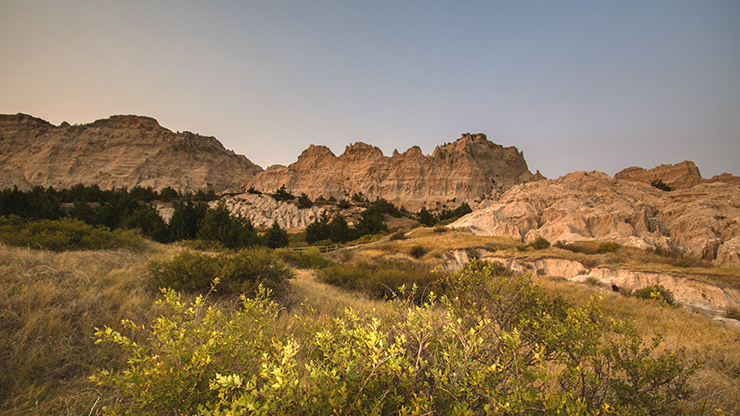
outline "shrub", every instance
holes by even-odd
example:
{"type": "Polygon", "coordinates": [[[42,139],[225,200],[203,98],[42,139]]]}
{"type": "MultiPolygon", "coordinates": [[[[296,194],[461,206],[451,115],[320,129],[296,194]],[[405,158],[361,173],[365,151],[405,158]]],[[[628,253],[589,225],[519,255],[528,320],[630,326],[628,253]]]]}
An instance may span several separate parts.
{"type": "Polygon", "coordinates": [[[621,247],[619,244],[612,242],[603,242],[598,245],[597,253],[601,254],[604,253],[611,253],[616,251],[621,247]]]}
{"type": "Polygon", "coordinates": [[[424,246],[418,244],[416,245],[415,245],[410,248],[410,252],[411,256],[417,259],[421,258],[425,255],[427,251],[424,246]]]}
{"type": "Polygon", "coordinates": [[[351,207],[351,206],[350,202],[346,199],[342,199],[337,203],[337,207],[340,209],[347,209],[351,207]]]}
{"type": "Polygon", "coordinates": [[[423,297],[428,296],[433,287],[435,292],[439,294],[441,290],[439,284],[442,274],[433,272],[428,266],[394,262],[383,262],[379,264],[358,263],[354,264],[333,264],[317,272],[318,279],[325,283],[351,290],[357,291],[377,299],[390,299],[395,297],[401,287],[412,288],[414,285],[421,289],[421,293],[416,293],[413,298],[417,301],[421,301],[423,297]]]}
{"type": "Polygon", "coordinates": [[[126,248],[141,249],[146,241],[135,232],[131,230],[126,231],[122,230],[110,231],[102,226],[94,227],[78,220],[67,218],[56,220],[42,220],[26,223],[17,217],[0,217],[0,242],[12,246],[24,246],[35,249],[43,249],[53,251],[82,250],[98,250],[105,249],[126,248]]]}
{"type": "Polygon", "coordinates": [[[330,266],[331,265],[331,261],[323,257],[318,248],[313,247],[305,251],[300,253],[287,250],[279,250],[277,253],[280,258],[291,266],[302,269],[318,269],[330,266]]]}
{"type": "Polygon", "coordinates": [[[529,275],[515,275],[498,264],[473,262],[458,273],[442,279],[450,293],[437,305],[434,297],[420,306],[399,300],[398,320],[392,323],[350,310],[335,319],[319,319],[303,328],[310,336],[288,335],[275,326],[279,309],[261,289],[254,300],[244,298],[242,308],[227,314],[206,305],[201,297],[192,304],[183,303],[173,291],[166,291],[163,304],[172,311],[147,328],[125,321],[124,330],[141,338],[141,343],[109,327],[95,333],[100,342],[117,345],[129,355],[129,367],[123,371],[99,371],[91,380],[116,390],[122,399],[108,412],[140,414],[471,414],[639,414],[666,415],[698,413],[712,405],[691,400],[692,384],[687,381],[702,364],[687,354],[668,348],[659,333],[645,343],[629,322],[604,318],[597,298],[579,307],[547,294],[529,275]]]}
{"type": "Polygon", "coordinates": [[[400,229],[392,234],[389,238],[391,241],[404,240],[407,238],[403,229],[400,229]]]}
{"type": "Polygon", "coordinates": [[[435,226],[433,230],[434,230],[435,233],[443,233],[449,231],[449,229],[443,226],[435,226]]]}
{"type": "Polygon", "coordinates": [[[550,246],[550,242],[546,239],[545,238],[540,236],[535,239],[530,245],[532,247],[536,250],[540,250],[549,248],[550,246]]]}
{"type": "Polygon", "coordinates": [[[656,179],[650,182],[652,186],[664,191],[668,191],[669,192],[674,190],[674,188],[664,183],[662,179],[656,179]]]}
{"type": "Polygon", "coordinates": [[[728,307],[724,314],[726,318],[732,319],[740,321],[740,308],[736,307],[728,307]]]}
{"type": "Polygon", "coordinates": [[[154,279],[154,283],[157,287],[174,289],[179,291],[201,293],[208,293],[217,278],[220,284],[216,287],[218,293],[223,294],[243,293],[254,294],[258,285],[274,290],[281,289],[286,280],[293,277],[293,271],[279,262],[275,254],[270,250],[260,248],[244,250],[238,254],[223,253],[218,255],[188,251],[181,252],[170,261],[150,261],[148,268],[154,279]]]}
{"type": "Polygon", "coordinates": [[[639,289],[634,291],[632,295],[638,298],[643,299],[654,299],[658,301],[663,301],[670,306],[677,306],[674,296],[672,292],[661,285],[654,285],[639,289]]]}
{"type": "Polygon", "coordinates": [[[250,186],[250,187],[247,191],[247,193],[251,194],[260,195],[262,194],[262,192],[258,190],[255,189],[254,186],[250,186]]]}

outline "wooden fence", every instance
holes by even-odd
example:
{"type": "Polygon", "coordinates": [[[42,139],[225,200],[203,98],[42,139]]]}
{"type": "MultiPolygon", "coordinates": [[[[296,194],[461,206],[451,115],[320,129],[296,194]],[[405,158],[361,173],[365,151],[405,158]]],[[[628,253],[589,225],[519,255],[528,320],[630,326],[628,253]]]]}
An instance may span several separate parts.
{"type": "Polygon", "coordinates": [[[326,246],[317,246],[295,247],[287,247],[286,249],[293,252],[302,253],[306,252],[310,249],[314,248],[318,249],[322,253],[327,253],[332,252],[338,250],[339,246],[337,245],[328,245],[326,246]]]}

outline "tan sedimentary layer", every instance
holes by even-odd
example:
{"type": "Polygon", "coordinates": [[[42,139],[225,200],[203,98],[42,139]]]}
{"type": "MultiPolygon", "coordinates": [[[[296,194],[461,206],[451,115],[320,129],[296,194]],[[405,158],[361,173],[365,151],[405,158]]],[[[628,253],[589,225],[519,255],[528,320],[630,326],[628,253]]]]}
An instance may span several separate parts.
{"type": "Polygon", "coordinates": [[[249,185],[262,192],[273,192],[284,184],[288,191],[295,194],[306,193],[310,198],[325,197],[346,198],[360,191],[371,200],[381,197],[415,212],[423,206],[433,208],[447,204],[453,208],[464,202],[480,201],[488,197],[494,197],[515,184],[544,179],[541,173],[531,174],[522,153],[514,147],[504,147],[491,142],[482,134],[465,134],[457,141],[437,147],[431,155],[424,155],[419,147],[415,146],[402,153],[395,151],[391,157],[384,156],[379,148],[361,142],[347,146],[343,155],[337,156],[326,146],[311,146],[302,153],[296,162],[288,166],[272,166],[254,177],[249,185]]]}
{"type": "Polygon", "coordinates": [[[160,189],[169,186],[182,191],[192,191],[204,189],[241,191],[249,180],[262,169],[244,157],[224,148],[217,139],[187,132],[175,133],[161,126],[152,118],[137,116],[114,116],[88,124],[72,126],[66,123],[55,126],[43,120],[22,114],[12,115],[0,115],[0,188],[16,186],[24,190],[36,186],[67,188],[79,183],[86,185],[97,185],[104,189],[139,186],[160,189]]]}
{"type": "Polygon", "coordinates": [[[740,186],[721,182],[700,184],[690,188],[666,192],[640,182],[615,179],[601,172],[575,172],[556,179],[535,182],[516,186],[504,193],[497,203],[467,215],[449,226],[456,228],[468,228],[478,235],[509,235],[527,244],[541,236],[552,242],[588,240],[607,241],[644,248],[657,246],[676,249],[687,254],[713,261],[719,265],[740,267],[738,256],[740,231],[740,186]]]}

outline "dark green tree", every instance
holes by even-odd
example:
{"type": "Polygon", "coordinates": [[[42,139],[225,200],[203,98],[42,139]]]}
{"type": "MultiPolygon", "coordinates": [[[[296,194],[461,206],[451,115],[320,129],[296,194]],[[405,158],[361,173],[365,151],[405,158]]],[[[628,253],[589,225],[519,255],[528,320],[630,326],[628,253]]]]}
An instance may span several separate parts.
{"type": "Polygon", "coordinates": [[[329,239],[330,235],[329,218],[325,211],[323,212],[320,218],[316,221],[310,224],[306,228],[306,239],[307,243],[312,244],[321,241],[329,239]]]}
{"type": "Polygon", "coordinates": [[[257,237],[256,232],[250,221],[241,217],[235,217],[231,215],[223,202],[219,202],[217,206],[212,209],[208,209],[204,216],[197,233],[197,238],[207,241],[216,241],[229,248],[242,248],[256,244],[257,237]]]}
{"type": "Polygon", "coordinates": [[[422,209],[418,212],[419,222],[420,223],[424,225],[429,227],[434,226],[437,222],[437,218],[424,207],[422,207],[422,209]]]}
{"type": "Polygon", "coordinates": [[[297,202],[297,206],[300,210],[301,209],[309,208],[313,206],[313,203],[309,197],[304,193],[302,193],[298,198],[297,202]]]}
{"type": "Polygon", "coordinates": [[[355,226],[356,234],[358,238],[364,235],[377,234],[388,230],[387,226],[384,222],[383,214],[379,211],[375,209],[367,209],[360,214],[360,218],[355,226]]]}
{"type": "Polygon", "coordinates": [[[278,223],[276,219],[269,230],[265,233],[263,241],[266,246],[274,249],[278,248],[285,247],[289,244],[289,239],[287,231],[283,230],[278,223]]]}
{"type": "Polygon", "coordinates": [[[328,226],[329,226],[329,239],[336,243],[345,243],[354,239],[355,232],[351,229],[343,216],[337,213],[332,219],[328,226]]]}
{"type": "Polygon", "coordinates": [[[192,197],[188,195],[185,202],[177,202],[174,206],[174,211],[168,225],[169,240],[172,241],[195,239],[198,233],[200,223],[204,218],[208,209],[207,205],[201,202],[196,204],[192,202],[192,197]]]}

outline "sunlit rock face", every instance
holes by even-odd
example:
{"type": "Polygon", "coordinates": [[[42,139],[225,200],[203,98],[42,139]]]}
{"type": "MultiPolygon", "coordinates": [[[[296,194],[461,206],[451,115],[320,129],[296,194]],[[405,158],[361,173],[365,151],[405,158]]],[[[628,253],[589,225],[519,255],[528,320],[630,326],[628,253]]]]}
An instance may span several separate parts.
{"type": "Polygon", "coordinates": [[[692,187],[666,192],[641,182],[615,179],[602,172],[575,172],[553,180],[546,180],[514,186],[502,195],[498,202],[484,209],[477,210],[450,225],[453,228],[467,228],[480,235],[509,235],[527,244],[542,236],[551,242],[562,241],[567,242],[587,240],[610,241],[643,248],[659,246],[678,250],[689,255],[713,261],[718,265],[737,266],[740,246],[740,186],[725,182],[701,183],[692,187]]]}
{"type": "Polygon", "coordinates": [[[702,183],[711,183],[718,182],[731,183],[740,185],[740,177],[736,177],[727,173],[715,176],[709,179],[703,179],[697,166],[691,161],[685,161],[672,165],[661,165],[649,170],[639,167],[629,167],[615,174],[615,179],[629,180],[650,183],[654,181],[660,180],[667,185],[676,189],[682,189],[689,188],[702,183]]]}
{"type": "Polygon", "coordinates": [[[424,155],[419,147],[415,146],[402,153],[394,151],[391,157],[384,156],[379,148],[360,142],[347,146],[343,154],[336,156],[325,146],[311,146],[302,153],[296,162],[288,166],[273,165],[253,178],[248,185],[262,192],[273,192],[283,185],[294,194],[306,193],[310,198],[325,197],[345,198],[360,192],[370,199],[381,197],[415,212],[422,207],[433,208],[444,205],[454,207],[464,202],[477,204],[488,198],[494,198],[515,184],[545,179],[539,172],[533,174],[529,171],[523,154],[514,147],[503,147],[488,140],[485,135],[467,133],[455,142],[438,146],[431,155],[424,155]]]}
{"type": "Polygon", "coordinates": [[[88,124],[72,126],[66,123],[55,126],[43,120],[22,114],[12,115],[0,115],[0,188],[16,186],[24,190],[36,186],[67,188],[79,183],[86,185],[97,185],[103,189],[140,186],[160,189],[169,186],[182,191],[193,191],[204,189],[242,191],[249,180],[263,170],[246,158],[224,148],[217,139],[187,132],[175,133],[163,127],[153,118],[137,116],[114,116],[88,124]]]}

